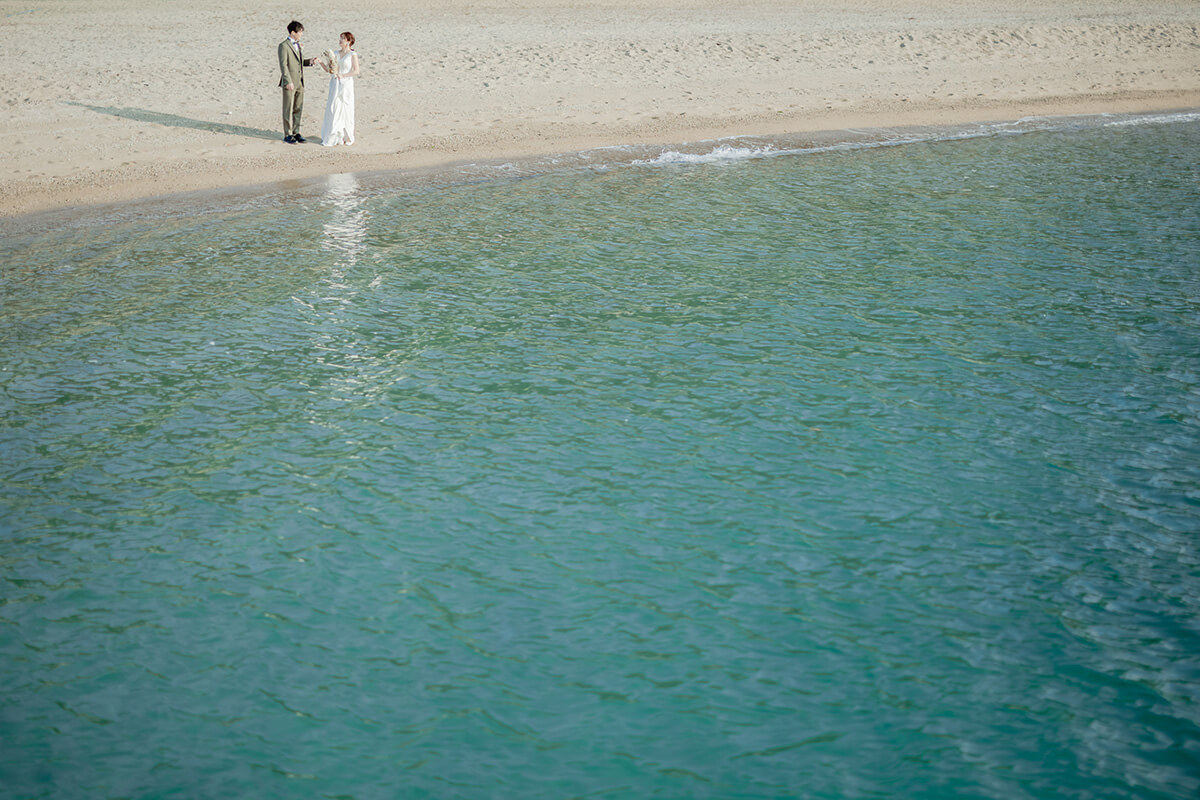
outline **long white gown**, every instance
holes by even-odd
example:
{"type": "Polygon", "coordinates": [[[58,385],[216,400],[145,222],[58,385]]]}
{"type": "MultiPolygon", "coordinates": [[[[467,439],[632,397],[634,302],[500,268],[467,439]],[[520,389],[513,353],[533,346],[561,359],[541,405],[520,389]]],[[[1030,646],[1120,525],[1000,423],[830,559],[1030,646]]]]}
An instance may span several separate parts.
{"type": "MultiPolygon", "coordinates": [[[[322,127],[321,138],[323,146],[331,146],[354,143],[354,120],[355,108],[354,77],[337,78],[331,75],[327,103],[322,127]]],[[[351,71],[353,52],[338,55],[339,73],[351,71]]]]}

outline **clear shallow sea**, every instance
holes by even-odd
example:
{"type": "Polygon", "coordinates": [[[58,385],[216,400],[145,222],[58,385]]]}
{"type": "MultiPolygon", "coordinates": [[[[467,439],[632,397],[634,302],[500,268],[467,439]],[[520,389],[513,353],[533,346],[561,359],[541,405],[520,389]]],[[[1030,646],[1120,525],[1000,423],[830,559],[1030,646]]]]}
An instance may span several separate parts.
{"type": "Polygon", "coordinates": [[[2,797],[1194,798],[1200,779],[1200,119],[1114,120],[887,147],[817,148],[762,157],[754,148],[383,191],[343,175],[293,197],[187,214],[133,215],[0,239],[0,792],[2,797]]]}

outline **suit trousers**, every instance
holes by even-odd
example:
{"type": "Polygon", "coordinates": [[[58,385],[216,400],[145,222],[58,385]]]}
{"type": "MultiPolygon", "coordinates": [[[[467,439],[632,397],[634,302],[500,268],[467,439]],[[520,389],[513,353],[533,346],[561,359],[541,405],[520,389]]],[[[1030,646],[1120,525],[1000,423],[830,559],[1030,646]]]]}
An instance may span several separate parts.
{"type": "Polygon", "coordinates": [[[299,135],[304,95],[304,84],[296,84],[294,90],[288,90],[285,86],[282,90],[282,112],[284,132],[285,136],[299,135]]]}

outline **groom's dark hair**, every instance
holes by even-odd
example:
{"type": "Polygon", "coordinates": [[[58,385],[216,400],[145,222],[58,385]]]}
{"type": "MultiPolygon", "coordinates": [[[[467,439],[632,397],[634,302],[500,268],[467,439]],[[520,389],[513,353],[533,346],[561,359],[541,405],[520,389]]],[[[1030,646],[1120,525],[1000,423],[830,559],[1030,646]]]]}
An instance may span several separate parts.
{"type": "Polygon", "coordinates": [[[300,22],[293,20],[288,24],[287,29],[289,34],[304,30],[304,26],[300,22]]]}

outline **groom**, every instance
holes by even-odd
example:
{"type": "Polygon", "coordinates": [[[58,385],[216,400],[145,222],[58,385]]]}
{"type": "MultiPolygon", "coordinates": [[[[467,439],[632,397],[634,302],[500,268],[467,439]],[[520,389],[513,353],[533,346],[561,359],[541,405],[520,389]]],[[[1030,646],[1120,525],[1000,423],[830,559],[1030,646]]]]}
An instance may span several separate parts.
{"type": "Polygon", "coordinates": [[[304,59],[300,44],[300,39],[305,27],[299,22],[294,20],[287,27],[289,37],[278,45],[278,56],[281,74],[280,85],[282,89],[282,106],[284,133],[284,141],[290,144],[307,142],[299,130],[303,102],[304,88],[303,67],[315,64],[315,59],[304,59]]]}

